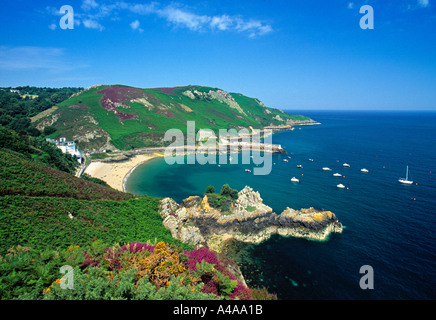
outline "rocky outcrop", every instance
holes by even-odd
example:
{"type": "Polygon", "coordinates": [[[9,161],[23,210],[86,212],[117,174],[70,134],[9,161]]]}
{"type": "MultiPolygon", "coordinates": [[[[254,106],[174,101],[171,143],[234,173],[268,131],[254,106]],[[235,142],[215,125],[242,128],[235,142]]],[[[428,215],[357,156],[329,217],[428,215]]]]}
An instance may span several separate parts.
{"type": "Polygon", "coordinates": [[[209,92],[203,92],[196,90],[188,90],[183,92],[182,94],[188,97],[193,100],[196,99],[214,99],[222,103],[227,104],[230,108],[235,109],[241,113],[241,114],[246,115],[244,111],[232,96],[231,94],[225,91],[218,89],[216,90],[209,90],[209,92]]]}
{"type": "Polygon", "coordinates": [[[318,210],[313,208],[297,210],[288,208],[280,214],[274,213],[271,207],[264,204],[259,192],[255,192],[252,188],[247,186],[238,193],[238,198],[232,206],[230,211],[223,212],[210,206],[207,194],[202,198],[198,196],[190,197],[182,201],[180,205],[170,198],[166,198],[161,201],[160,212],[164,226],[170,230],[173,237],[196,246],[208,246],[217,251],[221,250],[227,241],[232,239],[243,242],[258,243],[265,241],[273,234],[305,238],[315,240],[326,240],[330,233],[341,233],[343,228],[335,214],[330,211],[318,210]]]}

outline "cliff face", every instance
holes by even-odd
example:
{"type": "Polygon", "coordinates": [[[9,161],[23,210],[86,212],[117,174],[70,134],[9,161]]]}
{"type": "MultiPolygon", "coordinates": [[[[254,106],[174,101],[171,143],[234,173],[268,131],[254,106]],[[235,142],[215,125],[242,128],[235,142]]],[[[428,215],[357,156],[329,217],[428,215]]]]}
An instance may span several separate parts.
{"type": "Polygon", "coordinates": [[[280,214],[276,214],[269,206],[265,205],[259,193],[247,186],[238,193],[238,199],[230,211],[225,213],[210,206],[206,195],[202,198],[198,196],[189,197],[178,204],[171,198],[166,198],[161,201],[160,213],[163,219],[164,226],[169,229],[174,237],[182,241],[198,245],[206,245],[215,250],[220,251],[225,242],[232,239],[244,242],[259,243],[268,239],[271,235],[276,234],[287,236],[299,237],[316,240],[325,240],[331,232],[341,233],[343,228],[335,214],[329,211],[320,211],[312,208],[297,210],[288,208],[280,214]]]}

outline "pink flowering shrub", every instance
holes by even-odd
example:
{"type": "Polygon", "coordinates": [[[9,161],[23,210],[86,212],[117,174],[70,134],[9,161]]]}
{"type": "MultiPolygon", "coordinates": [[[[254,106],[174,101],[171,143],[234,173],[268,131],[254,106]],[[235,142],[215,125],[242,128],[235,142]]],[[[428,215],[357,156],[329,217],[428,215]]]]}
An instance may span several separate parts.
{"type": "Polygon", "coordinates": [[[85,260],[81,267],[102,267],[113,272],[119,272],[128,270],[131,268],[136,268],[138,279],[145,275],[158,287],[169,286],[171,275],[182,275],[185,282],[183,285],[194,285],[198,283],[203,283],[201,290],[202,293],[211,293],[218,297],[243,300],[248,300],[252,299],[251,291],[229,271],[227,264],[221,259],[219,259],[216,253],[208,248],[200,248],[190,251],[181,251],[162,242],[155,246],[144,243],[136,242],[132,242],[121,246],[105,247],[96,251],[92,254],[85,252],[85,260]]]}
{"type": "Polygon", "coordinates": [[[188,256],[188,260],[185,262],[186,268],[196,271],[202,261],[214,265],[214,269],[220,273],[221,278],[218,273],[206,272],[201,275],[201,280],[205,283],[202,289],[202,292],[207,293],[213,293],[217,295],[222,295],[225,288],[223,279],[227,278],[233,281],[237,281],[237,285],[233,290],[229,296],[229,298],[234,299],[247,300],[251,299],[251,293],[250,289],[243,285],[243,283],[232,274],[221,260],[219,260],[216,253],[208,248],[199,248],[189,252],[185,250],[184,254],[188,256]]]}
{"type": "Polygon", "coordinates": [[[85,254],[85,259],[83,263],[82,264],[83,267],[100,267],[99,261],[93,258],[90,254],[86,253],[85,254]]]}
{"type": "Polygon", "coordinates": [[[144,97],[144,93],[143,90],[135,88],[119,86],[110,86],[110,88],[104,89],[97,92],[97,94],[103,94],[109,99],[115,102],[119,102],[128,101],[138,98],[144,97]]]}
{"type": "Polygon", "coordinates": [[[115,86],[111,86],[110,88],[104,89],[97,92],[97,94],[105,94],[101,101],[101,105],[106,109],[115,113],[120,120],[137,119],[137,115],[121,112],[116,109],[117,107],[130,108],[130,106],[124,102],[139,98],[144,97],[144,92],[140,89],[127,87],[115,86]]]}

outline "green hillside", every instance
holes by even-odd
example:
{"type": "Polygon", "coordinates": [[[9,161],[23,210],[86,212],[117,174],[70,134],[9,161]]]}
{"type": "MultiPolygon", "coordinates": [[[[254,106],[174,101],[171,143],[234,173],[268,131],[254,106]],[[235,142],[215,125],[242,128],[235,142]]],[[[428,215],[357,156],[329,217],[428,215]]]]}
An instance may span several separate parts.
{"type": "Polygon", "coordinates": [[[214,130],[246,127],[251,127],[260,129],[266,126],[289,125],[296,121],[306,121],[311,119],[303,116],[291,115],[283,111],[266,107],[260,100],[233,93],[228,93],[220,89],[200,86],[191,86],[168,88],[142,89],[119,85],[97,85],[89,88],[69,98],[43,114],[34,118],[34,124],[41,131],[48,127],[54,132],[51,137],[58,137],[63,136],[76,141],[82,149],[100,150],[117,148],[124,150],[141,147],[163,145],[162,139],[165,132],[169,129],[175,128],[186,132],[186,121],[195,121],[197,130],[206,128],[214,130]]]}
{"type": "Polygon", "coordinates": [[[49,247],[59,247],[66,248],[71,245],[80,245],[89,244],[94,237],[108,243],[123,243],[129,241],[144,241],[157,239],[171,243],[178,243],[164,227],[158,211],[159,199],[147,197],[138,197],[96,184],[23,158],[17,154],[0,151],[0,255],[15,245],[30,246],[35,249],[41,249],[49,247]]]}

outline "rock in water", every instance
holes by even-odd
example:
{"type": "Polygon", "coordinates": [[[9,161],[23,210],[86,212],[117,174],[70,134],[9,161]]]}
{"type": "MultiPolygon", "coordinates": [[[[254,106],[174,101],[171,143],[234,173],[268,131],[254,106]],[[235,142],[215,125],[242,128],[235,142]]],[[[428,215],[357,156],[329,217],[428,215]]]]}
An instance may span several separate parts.
{"type": "Polygon", "coordinates": [[[276,234],[318,240],[326,240],[331,233],[342,233],[343,226],[332,211],[317,210],[313,208],[297,210],[288,208],[279,215],[273,212],[272,208],[264,204],[259,192],[255,192],[252,188],[247,186],[238,193],[238,198],[233,204],[230,211],[223,212],[210,206],[207,194],[202,198],[198,196],[192,196],[182,201],[180,206],[171,198],[166,198],[161,201],[160,210],[164,226],[170,230],[173,237],[196,246],[208,246],[217,251],[221,250],[227,241],[233,239],[244,242],[259,243],[268,239],[271,235],[276,234]]]}

